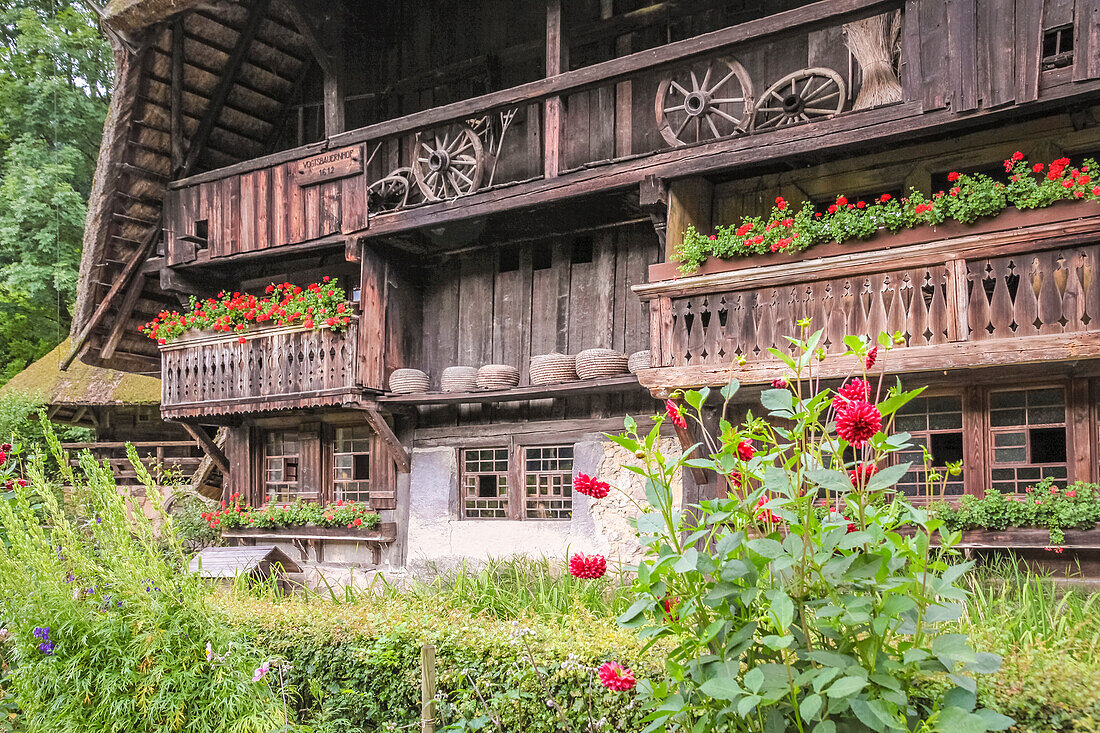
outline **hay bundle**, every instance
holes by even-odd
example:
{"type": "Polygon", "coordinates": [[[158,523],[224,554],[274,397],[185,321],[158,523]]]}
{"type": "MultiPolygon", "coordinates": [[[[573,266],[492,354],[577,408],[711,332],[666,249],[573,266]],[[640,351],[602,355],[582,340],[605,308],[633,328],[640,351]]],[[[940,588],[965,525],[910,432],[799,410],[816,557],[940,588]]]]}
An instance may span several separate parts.
{"type": "Polygon", "coordinates": [[[894,11],[844,25],[846,44],[859,65],[861,72],[861,84],[859,94],[853,105],[854,110],[866,109],[901,101],[903,96],[900,82],[894,68],[894,59],[900,45],[900,11],[894,11]]]}

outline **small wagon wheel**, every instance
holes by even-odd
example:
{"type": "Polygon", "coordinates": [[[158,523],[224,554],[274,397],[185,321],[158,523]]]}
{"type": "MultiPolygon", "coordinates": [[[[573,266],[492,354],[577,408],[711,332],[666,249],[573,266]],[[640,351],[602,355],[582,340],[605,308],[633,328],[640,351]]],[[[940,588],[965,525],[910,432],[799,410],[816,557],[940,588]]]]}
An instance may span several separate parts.
{"type": "Polygon", "coordinates": [[[368,211],[373,214],[395,211],[407,206],[410,189],[410,180],[412,173],[411,168],[398,168],[384,177],[373,182],[367,190],[368,211]]]}
{"type": "Polygon", "coordinates": [[[435,201],[467,195],[478,189],[486,166],[483,143],[478,135],[469,126],[456,124],[432,133],[418,133],[415,142],[415,157],[412,167],[416,183],[427,201],[435,201]]]}
{"type": "Polygon", "coordinates": [[[847,91],[843,80],[837,72],[826,68],[809,68],[791,73],[774,83],[762,96],[756,110],[755,130],[766,130],[832,116],[842,111],[847,91]]]}
{"type": "Polygon", "coordinates": [[[657,124],[663,138],[669,145],[677,146],[746,133],[753,123],[753,88],[748,73],[739,62],[731,58],[721,58],[708,63],[701,79],[696,69],[688,69],[688,75],[663,79],[658,87],[655,99],[655,111],[657,124]]]}

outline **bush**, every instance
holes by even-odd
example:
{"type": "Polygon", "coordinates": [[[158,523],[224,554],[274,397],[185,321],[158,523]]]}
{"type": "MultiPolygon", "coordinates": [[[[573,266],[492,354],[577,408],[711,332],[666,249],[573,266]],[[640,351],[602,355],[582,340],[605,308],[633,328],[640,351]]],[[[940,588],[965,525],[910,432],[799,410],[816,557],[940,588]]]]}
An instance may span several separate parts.
{"type": "MultiPolygon", "coordinates": [[[[0,547],[0,610],[11,638],[9,651],[13,670],[5,686],[13,693],[22,711],[22,723],[29,731],[162,731],[267,733],[285,724],[285,708],[265,681],[252,681],[260,659],[207,603],[209,591],[198,577],[185,571],[183,550],[170,522],[164,528],[167,556],[149,521],[118,493],[111,470],[85,454],[80,459],[80,471],[73,472],[48,424],[43,431],[67,484],[74,487],[71,520],[48,485],[41,454],[24,463],[26,487],[17,482],[10,498],[0,503],[0,522],[9,541],[0,547]],[[40,500],[47,520],[42,524],[33,507],[40,500]]],[[[131,448],[130,460],[148,487],[150,501],[159,502],[154,483],[131,448]]],[[[16,469],[13,460],[2,469],[11,476],[16,469]]]]}
{"type": "Polygon", "coordinates": [[[611,693],[596,682],[593,668],[610,658],[632,663],[644,674],[659,674],[656,651],[643,655],[637,637],[616,627],[609,617],[568,616],[556,623],[525,618],[509,621],[454,608],[423,597],[367,594],[350,604],[302,599],[267,600],[223,598],[224,608],[235,624],[270,655],[289,662],[288,687],[297,691],[292,705],[302,711],[299,719],[318,733],[388,730],[413,725],[420,717],[420,647],[429,643],[436,647],[441,720],[448,730],[523,731],[527,733],[549,733],[561,730],[640,731],[645,712],[634,696],[611,693]]]}
{"type": "Polygon", "coordinates": [[[1076,482],[1063,488],[1056,486],[1052,478],[1047,478],[1025,490],[1026,498],[1007,496],[996,490],[989,490],[982,499],[970,495],[962,496],[956,508],[945,502],[935,504],[935,513],[952,531],[981,529],[1002,530],[1009,527],[1032,527],[1049,529],[1051,545],[1063,544],[1065,529],[1092,529],[1100,520],[1100,485],[1081,482],[1076,482]]]}

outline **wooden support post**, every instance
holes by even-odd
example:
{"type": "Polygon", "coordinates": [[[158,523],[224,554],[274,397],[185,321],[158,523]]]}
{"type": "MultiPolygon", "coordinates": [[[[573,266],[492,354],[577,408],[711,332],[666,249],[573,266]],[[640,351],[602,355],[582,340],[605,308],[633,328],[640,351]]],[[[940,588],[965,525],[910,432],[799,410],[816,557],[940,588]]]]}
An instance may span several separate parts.
{"type": "Polygon", "coordinates": [[[1077,378],[1071,380],[1067,386],[1066,393],[1067,434],[1068,452],[1067,458],[1069,480],[1090,481],[1095,464],[1094,449],[1091,433],[1091,410],[1088,380],[1077,378]]]}
{"type": "Polygon", "coordinates": [[[968,385],[963,392],[963,447],[964,467],[963,480],[965,493],[981,498],[985,495],[988,454],[988,435],[985,391],[978,385],[968,385]]]}
{"type": "Polygon", "coordinates": [[[91,333],[99,324],[107,312],[120,291],[126,287],[150,253],[161,230],[161,223],[159,219],[150,230],[142,244],[132,253],[122,271],[117,277],[113,284],[88,321],[74,340],[70,352],[59,367],[61,371],[65,371],[80,352],[91,333]]]}
{"type": "Polygon", "coordinates": [[[436,733],[436,703],[435,699],[437,679],[436,662],[436,651],[434,645],[426,644],[421,647],[421,733],[436,733]]]}
{"type": "Polygon", "coordinates": [[[139,274],[130,284],[117,313],[115,319],[108,336],[100,351],[100,357],[106,360],[112,357],[122,337],[130,327],[130,317],[138,300],[144,289],[146,277],[139,274]]]}
{"type": "MultiPolygon", "coordinates": [[[[560,144],[562,128],[562,97],[555,96],[546,99],[544,103],[543,156],[543,173],[546,178],[558,176],[560,168],[560,144]]],[[[562,32],[562,11],[561,0],[546,0],[546,77],[553,77],[563,72],[567,68],[566,50],[562,32]]]]}
{"type": "Polygon", "coordinates": [[[343,41],[344,16],[342,4],[336,4],[325,21],[325,35],[328,41],[330,68],[324,70],[323,81],[323,95],[326,138],[345,131],[346,125],[345,90],[346,82],[344,62],[343,41]]]}
{"type": "Polygon", "coordinates": [[[182,106],[182,97],[184,58],[184,30],[182,18],[177,18],[172,25],[171,78],[170,112],[171,116],[171,169],[174,176],[184,165],[184,139],[185,133],[183,125],[182,106]]]}
{"type": "Polygon", "coordinates": [[[397,466],[399,472],[408,474],[411,470],[411,458],[408,451],[397,437],[377,408],[371,405],[366,405],[361,408],[364,412],[367,420],[370,425],[379,436],[387,448],[397,466]]]}
{"type": "Polygon", "coordinates": [[[671,182],[668,191],[668,210],[665,249],[665,260],[669,261],[682,243],[684,233],[690,225],[697,231],[706,234],[712,227],[712,215],[713,185],[703,178],[690,178],[671,182]]]}
{"type": "Polygon", "coordinates": [[[200,425],[193,425],[187,422],[181,422],[182,427],[196,440],[205,452],[224,474],[228,475],[230,472],[230,465],[228,460],[222,450],[200,425]]]}

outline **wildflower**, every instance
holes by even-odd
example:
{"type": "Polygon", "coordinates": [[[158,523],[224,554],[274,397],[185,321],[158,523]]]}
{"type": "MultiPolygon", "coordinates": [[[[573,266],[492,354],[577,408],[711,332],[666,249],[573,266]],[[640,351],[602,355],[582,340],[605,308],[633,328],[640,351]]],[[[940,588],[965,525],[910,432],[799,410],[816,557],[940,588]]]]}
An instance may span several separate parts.
{"type": "Polygon", "coordinates": [[[211,642],[208,641],[206,645],[206,656],[207,662],[212,661],[213,657],[213,648],[211,642]]]}
{"type": "Polygon", "coordinates": [[[737,448],[737,453],[739,458],[744,461],[748,461],[753,457],[755,450],[751,440],[747,439],[739,441],[737,448]]]}
{"type": "Polygon", "coordinates": [[[606,558],[599,554],[587,555],[580,553],[576,553],[570,558],[569,567],[570,574],[581,579],[597,579],[603,576],[606,572],[606,558]]]}
{"type": "Polygon", "coordinates": [[[849,472],[849,476],[853,485],[857,487],[866,487],[869,481],[878,471],[878,466],[874,463],[861,463],[853,470],[849,472]]]}
{"type": "Polygon", "coordinates": [[[874,365],[876,363],[878,350],[878,346],[877,345],[871,349],[866,358],[865,365],[866,369],[871,369],[874,365]]]}
{"type": "Polygon", "coordinates": [[[948,174],[947,179],[950,182],[957,182],[960,177],[960,173],[952,171],[948,174]]]}
{"type": "Polygon", "coordinates": [[[579,473],[573,480],[573,488],[577,493],[594,498],[603,498],[607,496],[611,487],[607,482],[601,481],[596,478],[583,473],[579,473]]]}
{"type": "Polygon", "coordinates": [[[681,412],[679,407],[674,400],[668,399],[665,404],[666,413],[675,426],[683,429],[687,427],[686,420],[681,412]]]}
{"type": "Polygon", "coordinates": [[[870,384],[865,380],[861,378],[855,378],[847,382],[837,391],[837,395],[833,400],[833,407],[839,409],[849,402],[857,400],[867,401],[870,399],[871,391],[870,384]]]}
{"type": "Polygon", "coordinates": [[[636,681],[633,672],[628,668],[624,667],[617,662],[606,662],[598,668],[598,673],[601,683],[610,690],[618,692],[628,691],[636,685],[636,681]]]}
{"type": "Polygon", "coordinates": [[[254,672],[253,681],[257,682],[263,679],[267,675],[270,670],[270,662],[265,660],[254,672]]]}
{"type": "Polygon", "coordinates": [[[868,440],[882,429],[882,416],[878,409],[867,401],[857,400],[848,403],[838,410],[836,418],[836,430],[838,436],[856,448],[862,448],[868,440]]]}

